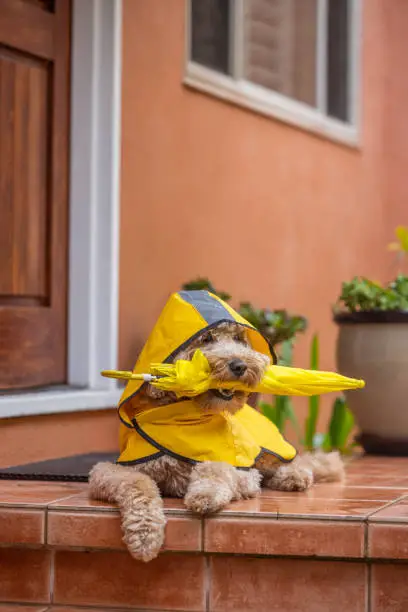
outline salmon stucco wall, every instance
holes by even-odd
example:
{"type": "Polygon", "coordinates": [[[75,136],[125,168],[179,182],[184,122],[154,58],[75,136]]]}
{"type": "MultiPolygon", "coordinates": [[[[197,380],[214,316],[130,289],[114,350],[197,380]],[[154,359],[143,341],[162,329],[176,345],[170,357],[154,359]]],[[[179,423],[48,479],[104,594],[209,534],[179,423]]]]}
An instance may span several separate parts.
{"type": "Polygon", "coordinates": [[[287,309],[305,315],[310,321],[309,333],[297,343],[296,364],[307,366],[311,331],[319,334],[321,346],[320,368],[334,369],[336,328],[330,314],[343,280],[362,274],[385,281],[393,272],[393,260],[386,250],[394,225],[406,221],[404,166],[408,148],[398,124],[405,116],[407,84],[401,85],[402,64],[407,56],[407,4],[398,0],[391,11],[388,0],[363,1],[363,35],[361,48],[360,117],[360,145],[353,149],[186,88],[182,83],[185,58],[185,0],[123,1],[123,115],[120,298],[120,368],[132,367],[139,350],[170,292],[177,290],[183,282],[199,275],[210,277],[215,285],[231,293],[236,301],[251,300],[258,306],[287,309]],[[388,151],[399,160],[396,168],[387,156],[388,151]]]}
{"type": "MultiPolygon", "coordinates": [[[[388,139],[392,118],[384,116],[389,102],[387,89],[392,68],[389,46],[395,26],[399,30],[400,64],[406,56],[407,39],[397,13],[387,13],[390,3],[386,0],[364,2],[361,80],[361,146],[352,149],[183,87],[185,24],[185,0],[123,1],[123,120],[120,298],[120,367],[132,367],[139,349],[170,292],[178,289],[181,283],[198,275],[209,276],[216,285],[232,293],[236,302],[246,298],[263,307],[282,307],[308,316],[311,331],[319,332],[321,343],[321,367],[334,368],[335,327],[331,320],[331,310],[342,281],[360,273],[380,279],[386,278],[392,261],[385,247],[391,236],[389,189],[384,146],[407,148],[398,136],[388,139]]],[[[300,341],[297,362],[306,366],[309,337],[300,341]]],[[[397,84],[392,106],[401,119],[405,114],[397,84]]],[[[403,208],[400,191],[392,202],[395,223],[403,208]]]]}
{"type": "MultiPolygon", "coordinates": [[[[388,3],[384,16],[383,26],[386,40],[385,49],[386,66],[385,77],[385,83],[386,99],[384,111],[384,144],[383,155],[384,165],[383,170],[385,186],[384,202],[386,222],[388,229],[387,237],[392,233],[394,228],[399,224],[408,225],[408,182],[407,178],[408,158],[408,122],[407,118],[408,96],[407,60],[408,54],[408,3],[404,0],[395,0],[388,3]]],[[[403,271],[408,275],[408,267],[403,271]]]]}
{"type": "Polygon", "coordinates": [[[3,467],[41,461],[58,457],[63,457],[92,452],[116,452],[118,444],[118,431],[116,409],[103,411],[73,413],[5,419],[0,422],[0,466],[3,467]]]}

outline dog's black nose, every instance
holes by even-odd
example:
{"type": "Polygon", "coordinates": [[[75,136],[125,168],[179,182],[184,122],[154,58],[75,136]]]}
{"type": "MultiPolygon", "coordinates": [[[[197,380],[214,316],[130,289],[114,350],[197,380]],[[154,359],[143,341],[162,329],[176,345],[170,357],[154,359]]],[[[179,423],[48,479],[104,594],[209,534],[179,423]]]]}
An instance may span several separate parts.
{"type": "Polygon", "coordinates": [[[228,365],[231,371],[236,377],[240,377],[244,374],[247,369],[247,366],[242,360],[238,359],[234,359],[230,361],[228,365]]]}

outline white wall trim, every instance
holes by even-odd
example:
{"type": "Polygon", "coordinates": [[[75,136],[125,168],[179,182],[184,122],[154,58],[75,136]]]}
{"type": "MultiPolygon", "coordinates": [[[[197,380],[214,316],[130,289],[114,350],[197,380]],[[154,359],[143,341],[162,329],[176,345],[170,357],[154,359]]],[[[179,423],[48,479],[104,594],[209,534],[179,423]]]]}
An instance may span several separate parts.
{"type": "Polygon", "coordinates": [[[322,114],[326,114],[327,110],[327,71],[328,55],[327,51],[328,33],[328,25],[327,21],[328,11],[328,0],[317,0],[317,39],[316,62],[316,96],[317,108],[322,114]]]}
{"type": "Polygon", "coordinates": [[[243,107],[247,109],[292,125],[320,136],[354,148],[359,146],[359,135],[356,127],[344,123],[328,117],[307,105],[277,93],[244,80],[236,80],[206,68],[194,62],[188,62],[184,79],[184,84],[201,92],[209,94],[227,102],[243,107]]]}
{"type": "Polygon", "coordinates": [[[122,19],[122,0],[73,0],[71,113],[69,280],[68,357],[68,385],[65,389],[7,395],[0,399],[0,417],[6,417],[114,407],[121,395],[115,380],[102,378],[99,371],[117,366],[118,332],[119,219],[120,213],[121,95],[122,19]]]}
{"type": "Polygon", "coordinates": [[[55,414],[84,411],[107,409],[115,407],[120,397],[120,392],[117,388],[111,391],[86,389],[51,389],[47,391],[43,391],[26,393],[16,393],[7,398],[1,398],[0,403],[0,417],[20,417],[34,415],[55,414]]]}

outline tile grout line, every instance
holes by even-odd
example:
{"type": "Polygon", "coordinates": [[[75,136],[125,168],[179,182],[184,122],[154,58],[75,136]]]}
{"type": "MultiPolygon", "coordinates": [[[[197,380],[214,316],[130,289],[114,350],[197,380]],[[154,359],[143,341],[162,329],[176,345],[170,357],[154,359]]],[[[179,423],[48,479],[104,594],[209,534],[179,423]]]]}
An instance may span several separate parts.
{"type": "MultiPolygon", "coordinates": [[[[366,562],[369,566],[367,579],[369,584],[369,589],[371,589],[371,567],[370,562],[371,558],[370,551],[370,527],[373,522],[369,520],[383,510],[392,506],[400,501],[406,497],[405,495],[401,495],[401,496],[385,504],[380,508],[367,515],[365,522],[365,546],[364,555],[366,562]]],[[[367,610],[371,610],[370,609],[371,604],[369,599],[367,610]]],[[[369,594],[370,599],[372,594],[369,594]]]]}
{"type": "Polygon", "coordinates": [[[368,541],[369,535],[369,531],[368,516],[367,519],[364,523],[364,533],[363,552],[363,559],[367,560],[368,556],[368,548],[369,546],[368,541]]]}
{"type": "Polygon", "coordinates": [[[204,601],[205,611],[209,612],[210,608],[210,598],[211,580],[210,557],[206,553],[206,534],[207,520],[205,517],[201,517],[201,554],[204,555],[204,601]]]}
{"type": "Polygon", "coordinates": [[[366,612],[371,612],[372,606],[372,567],[371,563],[366,563],[366,612]]]}
{"type": "Polygon", "coordinates": [[[75,493],[68,495],[64,495],[63,497],[56,499],[46,503],[46,507],[52,506],[52,504],[59,503],[64,501],[68,501],[68,500],[81,494],[82,490],[80,493],[75,493]]]}
{"type": "Polygon", "coordinates": [[[30,601],[12,601],[4,600],[0,598],[0,606],[4,606],[7,605],[11,610],[15,608],[18,612],[21,606],[29,608],[32,608],[33,612],[46,612],[50,609],[50,605],[47,603],[44,604],[42,603],[30,601]]]}
{"type": "MultiPolygon", "coordinates": [[[[56,503],[71,499],[72,497],[76,497],[79,493],[74,493],[76,494],[65,495],[62,497],[56,499],[52,499],[52,501],[46,501],[36,502],[24,501],[20,502],[8,501],[0,501],[0,508],[11,509],[15,509],[19,508],[37,510],[46,509],[56,503]]],[[[1,480],[0,485],[1,487],[1,480]]]]}
{"type": "Polygon", "coordinates": [[[54,602],[53,603],[54,595],[54,590],[55,568],[55,558],[56,552],[55,550],[51,550],[50,568],[50,572],[49,593],[50,602],[51,606],[54,602]]]}
{"type": "Polygon", "coordinates": [[[201,526],[201,553],[205,553],[205,535],[206,523],[206,519],[202,517],[200,518],[201,526]]]}
{"type": "Polygon", "coordinates": [[[393,505],[398,503],[403,500],[406,496],[407,495],[401,495],[393,500],[389,501],[379,508],[368,514],[366,518],[367,522],[369,522],[369,519],[372,517],[376,514],[392,506],[393,505]]]}
{"type": "Polygon", "coordinates": [[[44,542],[43,546],[47,546],[48,542],[48,508],[45,508],[44,511],[44,539],[43,537],[44,542]]]}
{"type": "MultiPolygon", "coordinates": [[[[155,611],[149,609],[129,607],[125,608],[121,607],[119,608],[110,606],[102,608],[99,606],[84,604],[74,605],[73,609],[70,604],[60,604],[54,605],[44,604],[46,605],[30,602],[12,602],[0,600],[0,605],[6,605],[10,607],[10,611],[15,608],[16,612],[19,612],[21,606],[22,606],[32,609],[32,612],[57,612],[61,609],[66,610],[68,605],[70,611],[71,609],[75,612],[123,612],[174,612],[174,610],[167,609],[162,609],[155,611]]],[[[193,610],[184,610],[181,612],[197,612],[193,610]]]]}
{"type": "Polygon", "coordinates": [[[204,604],[205,602],[205,611],[210,612],[211,598],[211,566],[210,568],[211,560],[208,555],[204,555],[204,579],[205,599],[204,604]]]}

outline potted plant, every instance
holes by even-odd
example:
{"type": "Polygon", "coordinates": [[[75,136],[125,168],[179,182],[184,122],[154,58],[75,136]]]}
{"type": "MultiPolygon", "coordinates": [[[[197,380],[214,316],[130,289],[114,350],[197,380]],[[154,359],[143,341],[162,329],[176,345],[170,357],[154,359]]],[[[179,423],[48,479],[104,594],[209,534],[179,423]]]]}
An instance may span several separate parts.
{"type": "MultiPolygon", "coordinates": [[[[342,290],[334,309],[334,319],[339,327],[337,343],[337,367],[342,374],[362,378],[366,381],[366,387],[358,393],[346,393],[348,404],[354,414],[361,433],[358,440],[367,453],[373,453],[400,456],[408,456],[408,407],[407,403],[408,379],[408,277],[400,269],[395,279],[384,285],[362,277],[356,277],[342,285],[342,290]]],[[[408,257],[408,228],[400,227],[396,231],[397,241],[389,247],[397,252],[401,263],[408,257]]]]}

